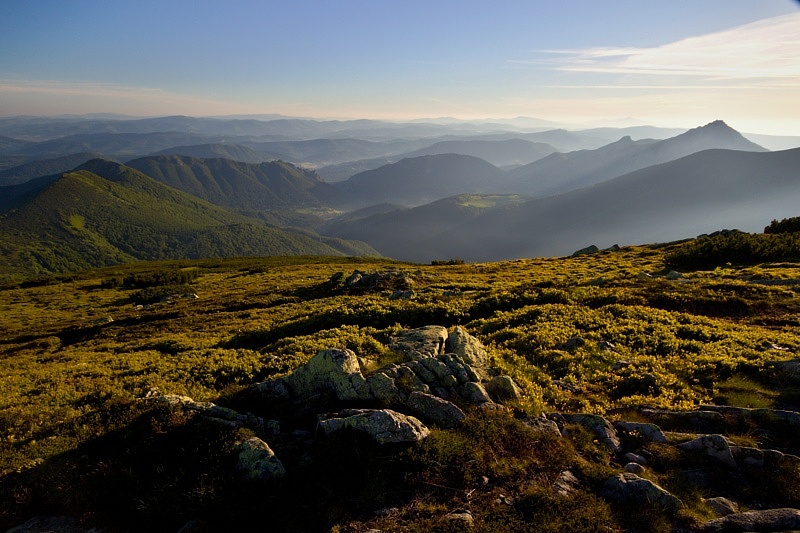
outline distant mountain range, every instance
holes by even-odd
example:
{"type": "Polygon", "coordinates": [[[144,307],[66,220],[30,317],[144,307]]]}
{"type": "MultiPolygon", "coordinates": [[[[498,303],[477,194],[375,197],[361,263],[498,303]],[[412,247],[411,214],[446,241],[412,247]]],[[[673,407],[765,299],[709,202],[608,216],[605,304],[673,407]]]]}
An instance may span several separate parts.
{"type": "MultiPolygon", "coordinates": [[[[645,126],[618,129],[515,131],[506,123],[468,123],[444,120],[433,123],[392,123],[376,121],[317,121],[297,119],[198,119],[184,116],[137,120],[0,118],[0,209],[0,276],[57,272],[130,260],[233,255],[316,254],[377,254],[417,261],[440,259],[490,260],[539,255],[563,255],[593,243],[599,246],[675,240],[728,227],[756,231],[775,218],[797,216],[800,203],[798,149],[770,153],[720,120],[685,132],[645,126]]],[[[790,143],[792,138],[778,137],[767,141],[790,143]]]]}

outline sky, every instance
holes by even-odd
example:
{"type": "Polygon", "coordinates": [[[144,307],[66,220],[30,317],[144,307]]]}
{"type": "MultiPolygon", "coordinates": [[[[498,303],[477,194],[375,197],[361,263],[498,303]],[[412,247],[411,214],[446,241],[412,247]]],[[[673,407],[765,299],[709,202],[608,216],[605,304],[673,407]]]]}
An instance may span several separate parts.
{"type": "Polygon", "coordinates": [[[569,124],[629,124],[635,121],[669,127],[694,127],[721,118],[740,131],[800,136],[800,2],[793,0],[301,0],[225,1],[183,0],[0,0],[0,116],[114,113],[136,116],[182,115],[201,116],[268,114],[329,119],[364,118],[399,120],[441,117],[468,119],[534,117],[569,124]]]}

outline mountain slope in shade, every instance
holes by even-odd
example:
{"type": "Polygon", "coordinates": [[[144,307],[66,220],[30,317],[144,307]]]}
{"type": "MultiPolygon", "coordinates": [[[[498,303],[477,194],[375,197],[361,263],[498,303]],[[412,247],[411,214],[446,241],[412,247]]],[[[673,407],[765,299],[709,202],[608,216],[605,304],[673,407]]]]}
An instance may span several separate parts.
{"type": "Polygon", "coordinates": [[[257,164],[274,159],[262,153],[245,146],[239,144],[217,143],[171,147],[152,154],[153,156],[164,155],[179,155],[202,159],[226,159],[246,163],[257,164]]]}
{"type": "Polygon", "coordinates": [[[596,184],[636,170],[677,159],[696,152],[715,148],[759,152],[767,150],[745,138],[722,121],[715,121],[705,126],[693,129],[675,137],[659,141],[649,140],[634,141],[629,137],[625,137],[616,142],[595,150],[586,150],[561,154],[553,154],[538,161],[511,171],[510,179],[513,183],[508,191],[536,196],[555,195],[596,184]]]}
{"type": "Polygon", "coordinates": [[[32,161],[1,171],[0,172],[0,186],[19,184],[32,179],[44,176],[48,176],[68,171],[89,160],[102,157],[101,154],[90,152],[83,152],[56,158],[32,161]]]}
{"type": "MultiPolygon", "coordinates": [[[[395,236],[416,230],[416,220],[393,218],[394,226],[384,234],[365,228],[350,230],[342,235],[360,235],[377,250],[397,259],[425,262],[435,259],[456,257],[472,261],[489,261],[525,257],[565,255],[592,244],[602,247],[649,242],[667,242],[727,228],[735,228],[747,231],[761,231],[771,220],[799,216],[800,210],[800,149],[779,152],[747,152],[724,150],[707,150],[667,163],[646,168],[594,186],[556,196],[532,200],[521,204],[491,209],[450,229],[436,233],[433,224],[423,235],[402,249],[394,244],[395,236]]],[[[364,219],[365,226],[377,227],[375,219],[364,219]]]]}
{"type": "Polygon", "coordinates": [[[160,182],[222,206],[248,210],[292,209],[303,207],[314,207],[337,202],[342,194],[329,184],[322,181],[315,173],[281,161],[251,164],[224,159],[198,159],[190,157],[173,155],[142,158],[130,161],[126,164],[160,182]]]}
{"type": "Polygon", "coordinates": [[[375,251],[363,244],[323,238],[309,232],[292,231],[268,226],[164,185],[131,168],[107,161],[93,160],[64,175],[34,180],[16,189],[15,204],[0,214],[0,275],[31,275],[49,272],[61,272],[140,259],[148,260],[253,255],[376,255],[375,251]]]}
{"type": "Polygon", "coordinates": [[[475,219],[453,230],[428,239],[426,257],[456,256],[477,260],[540,256],[564,255],[591,244],[605,247],[615,244],[671,241],[725,228],[735,228],[747,231],[760,231],[772,220],[798,215],[800,203],[800,149],[762,153],[721,150],[703,151],[672,162],[643,169],[590,188],[532,201],[511,209],[495,211],[475,219]]]}
{"type": "Polygon", "coordinates": [[[420,242],[426,243],[429,237],[457,227],[490,210],[511,207],[522,203],[529,198],[516,195],[491,195],[463,194],[413,208],[403,208],[371,214],[367,213],[360,217],[346,216],[325,226],[319,230],[325,234],[347,239],[377,243],[382,249],[381,253],[390,257],[407,257],[420,242]]]}
{"type": "Polygon", "coordinates": [[[403,159],[396,163],[358,174],[343,182],[333,184],[341,191],[349,196],[348,201],[350,206],[361,207],[383,203],[391,203],[411,206],[420,205],[458,194],[468,193],[472,194],[493,193],[505,187],[506,173],[482,159],[471,156],[452,154],[442,154],[403,159]]]}
{"type": "Polygon", "coordinates": [[[521,139],[510,139],[506,140],[459,140],[441,141],[429,146],[407,154],[403,157],[416,157],[426,155],[453,154],[468,155],[482,159],[498,167],[507,166],[517,166],[531,163],[557,151],[553,146],[545,143],[537,143],[521,139]]]}

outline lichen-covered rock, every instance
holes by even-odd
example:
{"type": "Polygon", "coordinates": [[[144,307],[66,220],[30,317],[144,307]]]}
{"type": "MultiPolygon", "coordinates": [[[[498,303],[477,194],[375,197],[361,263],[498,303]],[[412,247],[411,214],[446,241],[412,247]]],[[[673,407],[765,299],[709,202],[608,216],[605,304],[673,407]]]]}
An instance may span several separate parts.
{"type": "Polygon", "coordinates": [[[425,420],[432,422],[442,427],[448,428],[457,426],[466,416],[464,412],[456,405],[444,399],[425,393],[416,391],[410,394],[406,402],[406,406],[413,412],[425,420]]]}
{"type": "Polygon", "coordinates": [[[489,357],[482,343],[476,338],[471,335],[461,326],[457,326],[449,335],[446,342],[446,352],[457,355],[463,362],[473,366],[485,368],[490,364],[489,357]]]}
{"type": "Polygon", "coordinates": [[[305,398],[321,393],[331,393],[338,399],[343,401],[362,400],[371,400],[370,390],[360,369],[357,356],[349,349],[327,349],[319,352],[305,365],[299,368],[286,378],[287,383],[296,397],[305,398]]]}
{"type": "Polygon", "coordinates": [[[578,490],[580,483],[576,476],[570,470],[566,470],[561,473],[553,484],[552,489],[558,494],[562,496],[568,496],[578,490]]]}
{"type": "Polygon", "coordinates": [[[400,390],[397,386],[395,381],[385,373],[381,372],[377,372],[367,378],[367,384],[372,397],[385,404],[389,404],[404,399],[405,395],[400,390]]]}
{"type": "Polygon", "coordinates": [[[643,465],[633,462],[628,462],[623,468],[624,472],[632,473],[639,476],[643,475],[646,471],[646,469],[643,465]]]}
{"type": "Polygon", "coordinates": [[[705,499],[702,501],[707,505],[719,516],[725,516],[739,512],[739,506],[736,502],[724,497],[715,497],[711,498],[705,499]]]}
{"type": "Polygon", "coordinates": [[[492,403],[492,399],[482,384],[477,382],[468,382],[457,388],[458,395],[468,402],[475,405],[479,405],[487,403],[492,403]]]}
{"type": "Polygon", "coordinates": [[[371,409],[349,409],[341,412],[338,417],[323,419],[319,421],[319,426],[326,435],[343,429],[353,429],[364,433],[380,444],[410,442],[417,442],[429,436],[430,430],[415,417],[402,414],[392,410],[386,409],[375,410],[371,409]]]}
{"type": "Polygon", "coordinates": [[[410,360],[415,360],[434,357],[443,354],[448,335],[447,329],[441,326],[430,325],[415,329],[402,331],[395,335],[390,343],[390,348],[396,352],[404,355],[410,360]]]}
{"type": "Polygon", "coordinates": [[[284,476],[286,472],[282,464],[268,445],[263,441],[255,436],[235,444],[234,450],[237,455],[237,468],[242,474],[245,479],[254,480],[267,480],[279,478],[284,476]]]}
{"type": "Polygon", "coordinates": [[[561,437],[562,435],[556,422],[543,417],[534,417],[523,420],[523,424],[530,428],[538,434],[549,435],[556,437],[561,437]]]}
{"type": "Polygon", "coordinates": [[[502,375],[493,378],[490,382],[486,384],[486,389],[490,395],[500,402],[510,401],[514,401],[522,399],[522,391],[513,380],[510,376],[502,375]]]}
{"type": "Polygon", "coordinates": [[[602,444],[615,453],[620,453],[622,450],[620,439],[614,427],[608,420],[601,416],[590,414],[565,414],[564,417],[567,421],[574,424],[578,424],[592,431],[598,438],[602,444]]]}
{"type": "Polygon", "coordinates": [[[602,495],[609,500],[620,502],[640,504],[654,504],[674,512],[684,504],[676,497],[658,485],[633,473],[626,472],[612,477],[607,480],[603,488],[602,495]]]}
{"type": "Polygon", "coordinates": [[[643,438],[651,442],[666,443],[667,439],[661,429],[656,424],[633,422],[617,421],[613,423],[617,429],[629,433],[636,433],[643,438]]]}
{"type": "Polygon", "coordinates": [[[779,532],[800,530],[800,510],[788,508],[779,508],[730,514],[721,518],[712,520],[704,524],[703,531],[708,532],[779,532]]]}
{"type": "Polygon", "coordinates": [[[725,437],[721,435],[716,434],[712,435],[704,435],[692,440],[679,444],[678,448],[687,451],[702,453],[717,460],[723,464],[731,468],[736,468],[737,465],[732,453],[729,443],[725,437]]]}
{"type": "Polygon", "coordinates": [[[250,413],[240,413],[232,409],[220,406],[210,402],[198,402],[187,396],[173,395],[164,395],[155,398],[156,400],[167,404],[171,406],[180,408],[195,412],[208,421],[233,428],[244,426],[253,427],[260,427],[264,424],[263,419],[257,417],[250,413]]]}

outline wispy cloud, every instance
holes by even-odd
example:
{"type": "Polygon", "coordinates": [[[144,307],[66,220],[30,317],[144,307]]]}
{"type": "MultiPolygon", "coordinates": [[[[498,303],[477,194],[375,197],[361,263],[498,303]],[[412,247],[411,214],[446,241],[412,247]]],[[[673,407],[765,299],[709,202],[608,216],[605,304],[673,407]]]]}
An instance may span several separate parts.
{"type": "Polygon", "coordinates": [[[723,31],[682,40],[651,48],[595,48],[576,50],[542,50],[543,56],[535,63],[564,72],[650,77],[691,79],[695,82],[724,82],[734,89],[736,82],[749,84],[755,82],[765,86],[769,85],[796,86],[800,83],[800,12],[763,20],[723,31]]]}

